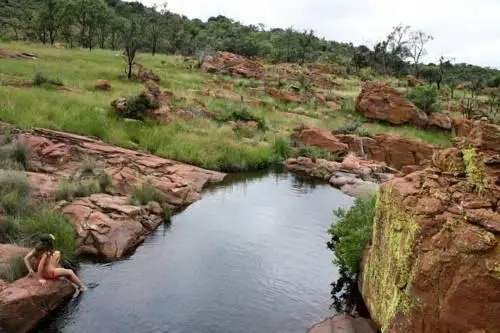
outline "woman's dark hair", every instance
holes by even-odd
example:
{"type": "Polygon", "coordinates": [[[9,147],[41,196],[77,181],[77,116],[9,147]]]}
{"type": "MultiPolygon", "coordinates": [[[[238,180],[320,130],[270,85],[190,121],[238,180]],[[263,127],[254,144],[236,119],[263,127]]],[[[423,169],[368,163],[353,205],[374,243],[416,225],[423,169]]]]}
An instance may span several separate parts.
{"type": "Polygon", "coordinates": [[[49,234],[44,234],[39,237],[39,241],[35,247],[35,253],[36,257],[40,257],[43,253],[50,252],[54,251],[54,236],[49,234]]]}

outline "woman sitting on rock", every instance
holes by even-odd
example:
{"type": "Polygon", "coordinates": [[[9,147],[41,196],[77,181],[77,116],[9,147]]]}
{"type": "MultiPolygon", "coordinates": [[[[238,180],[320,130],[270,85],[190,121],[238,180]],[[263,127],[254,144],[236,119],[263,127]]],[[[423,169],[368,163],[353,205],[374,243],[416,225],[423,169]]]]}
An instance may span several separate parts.
{"type": "Polygon", "coordinates": [[[24,259],[25,264],[29,272],[29,276],[39,278],[40,283],[44,284],[47,279],[55,281],[60,277],[65,277],[78,286],[80,291],[86,291],[87,288],[71,269],[67,269],[59,267],[61,259],[60,251],[55,251],[53,242],[56,238],[52,235],[42,235],[39,242],[32,251],[27,254],[24,259]],[[35,273],[32,267],[30,261],[32,257],[36,259],[37,272],[35,273]]]}

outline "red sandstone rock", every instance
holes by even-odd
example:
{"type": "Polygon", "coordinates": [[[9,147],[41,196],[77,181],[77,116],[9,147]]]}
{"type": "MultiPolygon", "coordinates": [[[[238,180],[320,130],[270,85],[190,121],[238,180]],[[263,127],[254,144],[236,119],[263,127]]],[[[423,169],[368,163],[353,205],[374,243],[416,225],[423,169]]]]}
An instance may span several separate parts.
{"type": "Polygon", "coordinates": [[[373,160],[385,162],[389,166],[399,169],[408,165],[418,165],[427,160],[431,160],[434,153],[440,146],[427,144],[407,138],[393,136],[383,135],[376,136],[372,138],[366,137],[360,137],[356,135],[336,135],[335,137],[342,142],[348,145],[350,151],[354,152],[359,155],[364,155],[373,160]]]}
{"type": "Polygon", "coordinates": [[[429,126],[433,126],[438,128],[447,130],[451,130],[452,126],[452,122],[451,118],[444,114],[439,112],[435,112],[433,113],[432,113],[429,119],[429,126]]]}
{"type": "Polygon", "coordinates": [[[201,72],[213,73],[226,74],[238,77],[252,78],[259,79],[263,77],[264,73],[264,66],[260,62],[248,59],[246,57],[228,52],[217,52],[216,56],[208,56],[204,58],[201,67],[201,72]]]}
{"type": "Polygon", "coordinates": [[[300,96],[293,94],[289,92],[285,91],[275,88],[271,88],[267,89],[267,94],[280,101],[289,103],[290,102],[299,103],[303,102],[300,96]]]}
{"type": "Polygon", "coordinates": [[[316,128],[304,128],[299,135],[299,138],[304,144],[318,147],[323,148],[327,150],[332,153],[342,153],[348,151],[348,146],[337,139],[330,131],[322,129],[316,128]]]}
{"type": "Polygon", "coordinates": [[[45,285],[41,286],[37,279],[29,278],[23,278],[12,283],[4,285],[0,290],[0,331],[5,332],[9,332],[24,333],[29,331],[51,311],[62,304],[71,297],[75,290],[72,284],[67,280],[47,281],[45,285]]]}
{"type": "Polygon", "coordinates": [[[95,84],[95,89],[99,90],[108,91],[112,89],[111,83],[107,80],[105,80],[99,79],[101,80],[97,80],[95,84]]]}
{"type": "Polygon", "coordinates": [[[159,83],[161,79],[159,75],[148,69],[144,67],[140,64],[136,63],[137,64],[134,64],[137,69],[137,76],[142,82],[153,81],[157,83],[159,83]]]}
{"type": "Polygon", "coordinates": [[[400,125],[406,123],[411,123],[417,126],[424,126],[429,122],[426,114],[400,95],[398,91],[390,87],[380,80],[379,82],[369,83],[364,86],[357,99],[356,104],[356,110],[368,118],[376,119],[386,121],[396,125],[400,125]]]}
{"type": "Polygon", "coordinates": [[[500,328],[500,319],[497,308],[500,298],[500,277],[498,269],[500,265],[500,215],[496,210],[497,198],[500,194],[500,187],[492,187],[487,190],[488,195],[483,197],[475,193],[465,177],[441,172],[437,169],[430,168],[402,177],[398,177],[384,184],[377,209],[377,216],[372,243],[363,259],[361,279],[362,294],[372,317],[386,332],[397,333],[409,332],[418,333],[452,332],[457,333],[484,332],[497,332],[500,328]],[[477,209],[471,207],[486,207],[477,209]]]}
{"type": "Polygon", "coordinates": [[[409,87],[414,87],[425,84],[420,80],[415,77],[416,76],[411,75],[407,75],[407,82],[409,87]]]}

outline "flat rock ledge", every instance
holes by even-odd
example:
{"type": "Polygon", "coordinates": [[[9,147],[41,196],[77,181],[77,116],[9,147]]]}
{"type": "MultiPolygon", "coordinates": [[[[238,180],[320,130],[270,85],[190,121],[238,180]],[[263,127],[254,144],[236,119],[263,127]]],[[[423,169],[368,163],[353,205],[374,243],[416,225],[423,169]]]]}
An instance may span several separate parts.
{"type": "Polygon", "coordinates": [[[350,196],[356,196],[375,193],[379,190],[380,184],[393,178],[397,170],[387,167],[385,163],[359,158],[350,154],[341,162],[335,162],[322,159],[313,160],[307,157],[291,158],[286,161],[286,167],[288,171],[321,179],[328,182],[334,187],[339,189],[346,194],[350,196]]]}

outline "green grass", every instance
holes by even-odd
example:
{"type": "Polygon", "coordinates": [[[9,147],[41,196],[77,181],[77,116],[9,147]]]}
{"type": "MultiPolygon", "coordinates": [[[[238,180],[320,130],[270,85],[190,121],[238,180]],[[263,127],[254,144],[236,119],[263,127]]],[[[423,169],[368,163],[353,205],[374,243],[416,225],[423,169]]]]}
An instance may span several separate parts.
{"type": "Polygon", "coordinates": [[[31,187],[24,173],[17,171],[0,170],[0,207],[9,215],[14,215],[21,214],[26,208],[26,203],[31,190],[31,187]]]}
{"type": "MultiPolygon", "coordinates": [[[[230,171],[242,171],[266,168],[276,161],[273,145],[277,139],[287,139],[295,127],[306,125],[334,129],[350,123],[365,120],[354,109],[354,100],[362,84],[355,78],[339,79],[342,88],[323,92],[331,99],[345,98],[342,110],[334,111],[313,102],[300,105],[287,105],[276,101],[262,92],[254,93],[247,91],[248,87],[264,86],[262,82],[242,79],[238,80],[224,78],[202,73],[197,68],[189,68],[180,57],[160,55],[138,54],[137,61],[160,75],[160,88],[174,92],[175,104],[184,110],[200,109],[239,118],[238,110],[247,109],[258,121],[262,131],[233,130],[227,123],[200,117],[190,120],[175,119],[168,125],[155,124],[149,121],[139,122],[129,122],[114,115],[110,103],[118,97],[136,96],[143,88],[142,82],[123,80],[124,65],[119,51],[102,50],[58,49],[33,44],[13,43],[0,43],[0,47],[34,53],[40,57],[38,61],[3,59],[0,63],[0,73],[9,79],[30,80],[39,72],[70,87],[79,88],[81,92],[63,92],[42,87],[19,88],[7,85],[0,85],[0,119],[25,129],[37,126],[97,137],[109,143],[129,148],[139,149],[168,158],[215,170],[230,171]],[[201,92],[204,88],[220,89],[222,84],[234,83],[235,90],[245,98],[256,98],[264,102],[264,106],[252,106],[238,101],[229,103],[223,99],[203,96],[201,92]],[[96,79],[108,79],[113,87],[111,91],[95,91],[94,86],[96,79]],[[298,106],[304,111],[297,111],[298,106]]],[[[444,135],[425,134],[405,128],[391,127],[391,134],[411,137],[438,144],[449,144],[449,138],[444,135]]],[[[365,125],[370,132],[387,132],[388,128],[373,127],[365,125]]]]}
{"type": "Polygon", "coordinates": [[[334,262],[343,272],[349,276],[354,276],[359,273],[361,259],[365,248],[372,236],[373,226],[376,209],[377,195],[365,196],[357,197],[353,206],[347,211],[341,208],[337,209],[334,214],[339,220],[332,225],[328,231],[332,238],[328,246],[335,254],[334,262]]]}
{"type": "Polygon", "coordinates": [[[0,279],[8,282],[12,282],[23,277],[27,275],[28,271],[24,263],[24,256],[17,256],[12,259],[12,261],[4,266],[0,266],[0,279]]]}
{"type": "Polygon", "coordinates": [[[145,205],[151,202],[155,202],[163,204],[165,200],[165,195],[159,190],[148,180],[140,186],[134,189],[129,202],[133,205],[145,205]]]}

